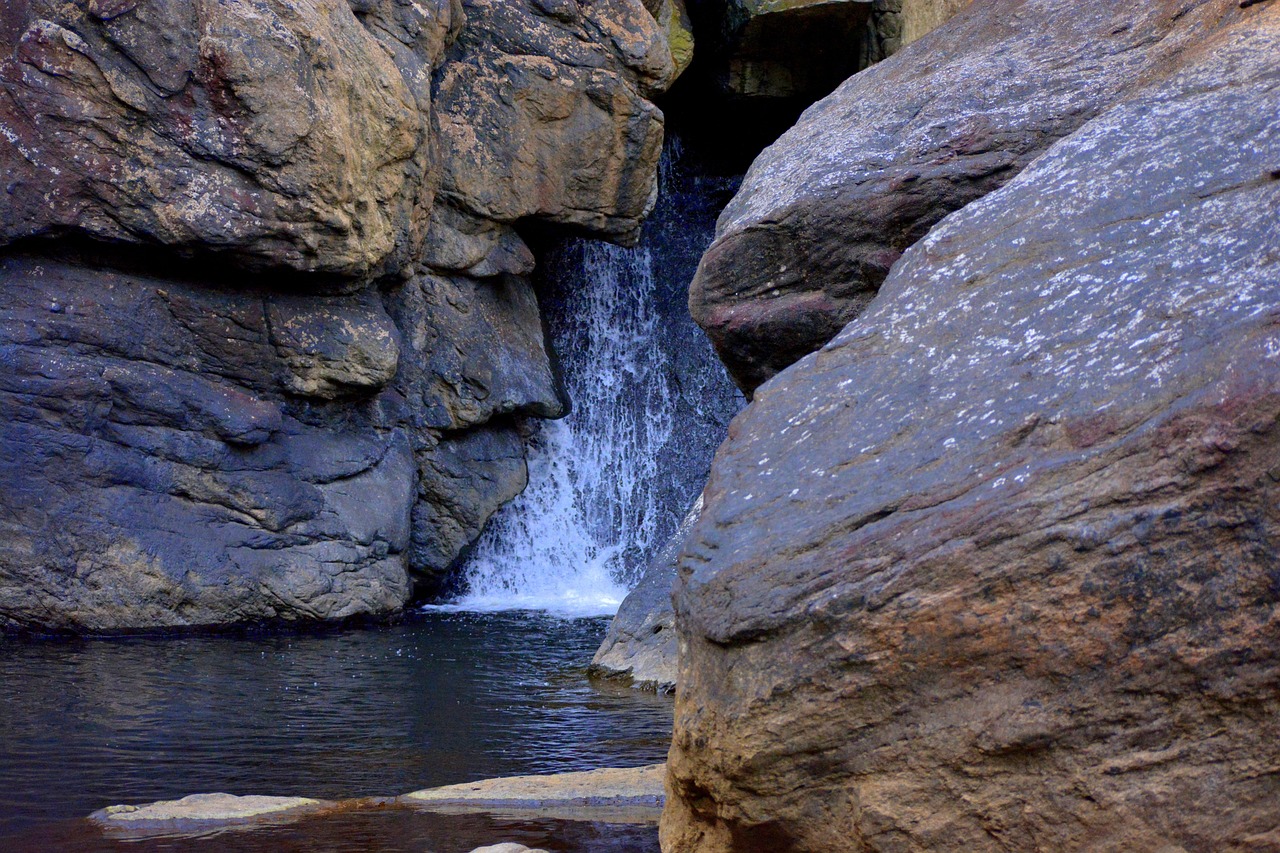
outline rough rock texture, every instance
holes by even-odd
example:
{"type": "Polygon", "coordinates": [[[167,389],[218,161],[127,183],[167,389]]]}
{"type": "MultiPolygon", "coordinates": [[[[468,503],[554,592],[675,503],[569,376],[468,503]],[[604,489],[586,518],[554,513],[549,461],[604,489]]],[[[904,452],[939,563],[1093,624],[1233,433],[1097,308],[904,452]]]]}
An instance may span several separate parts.
{"type": "Polygon", "coordinates": [[[427,180],[430,89],[412,73],[435,66],[454,20],[447,0],[371,1],[365,27],[342,0],[276,0],[258,4],[237,0],[87,0],[79,3],[15,0],[0,11],[0,43],[7,48],[0,66],[0,165],[8,181],[0,202],[0,240],[78,230],[99,238],[223,251],[245,262],[360,275],[405,263],[420,239],[432,188],[427,180]],[[407,41],[408,68],[400,69],[383,43],[400,37],[407,41]]]}
{"type": "MultiPolygon", "coordinates": [[[[703,511],[683,554],[676,604],[682,651],[663,845],[665,851],[1263,851],[1280,844],[1280,331],[1280,66],[1280,6],[1231,4],[1220,25],[1127,99],[1060,142],[1003,188],[948,218],[903,257],[866,313],[826,346],[762,387],[717,457],[703,511]]],[[[1042,21],[1028,16],[1023,36],[1038,44],[1042,21]]]]}
{"type": "Polygon", "coordinates": [[[0,163],[7,177],[0,199],[0,432],[0,628],[106,630],[267,620],[336,619],[395,611],[420,587],[436,585],[496,508],[524,486],[523,420],[564,413],[528,275],[535,259],[514,228],[528,219],[630,240],[653,198],[663,116],[647,99],[668,84],[675,69],[663,32],[640,0],[517,3],[493,0],[148,0],[17,0],[0,8],[0,163]]]}
{"type": "Polygon", "coordinates": [[[667,86],[676,71],[662,29],[638,0],[599,0],[585,5],[572,0],[539,0],[543,15],[531,15],[525,5],[507,0],[468,0],[469,23],[453,47],[437,83],[436,125],[441,155],[441,194],[462,208],[487,220],[510,223],[528,217],[579,227],[626,242],[636,239],[640,222],[652,207],[656,192],[655,173],[662,140],[662,113],[645,98],[667,86]]]}
{"type": "Polygon", "coordinates": [[[748,391],[787,365],[824,344],[864,309],[901,253],[942,217],[1007,182],[1050,145],[1144,82],[1185,49],[1199,45],[1209,31],[1240,4],[1234,0],[1191,0],[1130,6],[1099,0],[1068,4],[1052,0],[993,0],[959,16],[891,59],[855,76],[805,113],[801,121],[756,160],[737,196],[721,216],[716,239],[691,286],[690,307],[741,387],[748,391]]]}
{"type": "Polygon", "coordinates": [[[974,0],[901,0],[901,45],[910,44],[938,27],[969,6],[974,0]]]}
{"type": "Polygon", "coordinates": [[[668,692],[674,691],[676,684],[678,647],[671,593],[676,576],[678,556],[703,507],[701,495],[675,533],[649,563],[639,583],[625,598],[611,623],[605,639],[591,661],[591,673],[596,676],[628,678],[638,687],[668,692]]]}

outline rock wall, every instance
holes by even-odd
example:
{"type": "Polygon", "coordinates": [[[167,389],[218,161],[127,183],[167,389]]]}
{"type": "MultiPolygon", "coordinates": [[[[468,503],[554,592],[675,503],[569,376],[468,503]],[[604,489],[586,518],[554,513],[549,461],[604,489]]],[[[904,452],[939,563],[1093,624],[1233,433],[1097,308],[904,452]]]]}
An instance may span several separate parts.
{"type": "Polygon", "coordinates": [[[797,222],[853,293],[865,293],[865,265],[875,232],[922,236],[929,211],[958,207],[892,264],[877,296],[828,344],[762,385],[719,452],[699,518],[681,555],[675,609],[681,648],[664,851],[1273,850],[1280,844],[1280,692],[1280,517],[1277,513],[1280,259],[1280,7],[1231,1],[1130,7],[1107,29],[1114,3],[988,3],[957,19],[950,39],[927,37],[815,108],[786,142],[765,156],[725,220],[731,230],[703,269],[736,270],[760,286],[796,255],[772,229],[797,222]],[[1002,101],[982,118],[983,94],[964,83],[979,55],[990,56],[1002,101]],[[938,80],[947,67],[954,83],[923,104],[889,81],[938,80]],[[869,150],[823,146],[832,137],[881,141],[869,150]],[[852,232],[845,216],[859,199],[863,209],[852,232]]]}
{"type": "Polygon", "coordinates": [[[650,100],[676,73],[664,31],[640,1],[345,0],[15,0],[0,10],[0,166],[7,180],[0,201],[0,403],[0,627],[94,631],[263,620],[332,619],[391,612],[448,568],[497,506],[524,487],[523,422],[564,412],[528,277],[534,258],[515,228],[532,220],[630,242],[653,202],[663,119],[650,100]]]}

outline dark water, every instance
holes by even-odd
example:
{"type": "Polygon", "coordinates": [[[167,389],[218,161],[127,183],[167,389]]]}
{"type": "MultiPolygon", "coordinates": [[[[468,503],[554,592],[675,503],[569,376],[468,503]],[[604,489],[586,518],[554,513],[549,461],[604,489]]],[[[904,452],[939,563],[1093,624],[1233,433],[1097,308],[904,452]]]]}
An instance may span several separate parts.
{"type": "MultiPolygon", "coordinates": [[[[602,766],[634,766],[663,760],[670,734],[671,700],[620,686],[587,681],[584,669],[607,628],[607,620],[563,620],[531,614],[420,614],[398,626],[319,634],[36,642],[0,639],[0,850],[115,849],[104,840],[86,840],[76,819],[108,804],[148,802],[198,792],[293,795],[338,799],[399,794],[420,788],[503,775],[579,770],[602,766]]],[[[507,821],[508,836],[487,835],[495,818],[446,818],[395,811],[354,814],[310,830],[304,825],[223,836],[210,849],[349,850],[469,850],[477,844],[526,838],[554,849],[656,850],[653,828],[602,828],[589,824],[507,821]],[[571,837],[604,833],[578,847],[571,837]],[[456,843],[478,833],[475,845],[456,843]]],[[[126,849],[188,849],[190,840],[176,847],[130,846],[126,849]]]]}

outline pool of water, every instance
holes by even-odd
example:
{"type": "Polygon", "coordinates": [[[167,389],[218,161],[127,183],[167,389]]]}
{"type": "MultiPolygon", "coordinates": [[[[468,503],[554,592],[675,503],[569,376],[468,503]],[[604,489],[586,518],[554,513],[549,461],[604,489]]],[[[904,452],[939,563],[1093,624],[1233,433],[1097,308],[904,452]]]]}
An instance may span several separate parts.
{"type": "MultiPolygon", "coordinates": [[[[87,840],[79,818],[108,804],[148,802],[198,792],[292,795],[339,799],[400,794],[415,789],[488,777],[646,764],[664,760],[673,713],[670,698],[586,679],[585,668],[607,628],[607,619],[561,619],[529,613],[422,613],[394,626],[318,633],[35,641],[0,639],[0,849],[113,849],[87,840]]],[[[397,809],[381,813],[357,812],[318,828],[301,825],[220,837],[209,849],[349,850],[471,850],[460,841],[528,840],[555,849],[656,850],[652,827],[604,829],[595,825],[516,820],[490,825],[498,818],[426,816],[397,809]],[[332,832],[385,834],[373,848],[332,832]]]]}

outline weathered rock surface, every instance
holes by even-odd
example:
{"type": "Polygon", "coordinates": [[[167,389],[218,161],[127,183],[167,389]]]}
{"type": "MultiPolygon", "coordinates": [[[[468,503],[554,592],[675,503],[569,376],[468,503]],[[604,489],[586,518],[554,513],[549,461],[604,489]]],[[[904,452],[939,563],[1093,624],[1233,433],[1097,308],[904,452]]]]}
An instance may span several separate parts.
{"type": "Polygon", "coordinates": [[[667,692],[674,691],[676,684],[678,647],[671,593],[676,577],[678,556],[703,507],[700,496],[675,533],[648,565],[640,582],[624,599],[601,646],[593,657],[590,671],[596,676],[629,678],[635,686],[667,692]]]}
{"type": "Polygon", "coordinates": [[[419,588],[436,584],[496,509],[524,486],[523,421],[564,413],[528,275],[535,259],[514,228],[528,219],[630,240],[653,199],[663,117],[649,100],[675,73],[665,35],[640,0],[525,4],[482,0],[267,0],[261,3],[19,0],[0,9],[0,161],[8,178],[0,200],[0,431],[0,628],[103,630],[267,620],[336,619],[395,611],[419,588]]]}
{"type": "Polygon", "coordinates": [[[128,805],[109,806],[92,814],[90,818],[112,836],[144,836],[155,833],[196,832],[232,828],[250,828],[284,823],[310,816],[334,807],[336,803],[308,798],[252,795],[240,796],[221,793],[189,795],[178,800],[156,802],[140,806],[128,805]]]}
{"type": "Polygon", "coordinates": [[[1239,4],[1233,0],[1147,3],[1136,9],[1099,0],[1068,4],[1047,0],[994,0],[959,16],[891,59],[857,75],[805,113],[801,121],[756,160],[735,200],[723,212],[716,237],[691,287],[690,306],[740,386],[749,391],[781,369],[824,344],[866,307],[894,262],[938,220],[1007,182],[1044,150],[1138,86],[1186,49],[1197,46],[1239,4]]]}
{"type": "Polygon", "coordinates": [[[540,810],[575,808],[658,808],[664,801],[665,764],[636,768],[607,768],[580,772],[497,778],[412,792],[400,798],[402,802],[421,807],[473,807],[483,810],[501,809],[540,810]]]}
{"type": "MultiPolygon", "coordinates": [[[[1006,186],[947,218],[903,256],[866,312],[828,345],[761,387],[717,458],[703,510],[681,558],[676,607],[682,650],[662,847],[668,851],[1144,850],[1247,851],[1274,849],[1280,820],[1277,773],[1280,763],[1280,477],[1280,228],[1280,6],[1179,5],[1193,21],[1213,11],[1223,19],[1126,99],[1059,142],[1006,186]]],[[[1044,46],[1042,17],[1009,20],[1029,43],[1044,46]]]]}
{"type": "Polygon", "coordinates": [[[8,184],[0,200],[0,241],[79,230],[94,237],[227,252],[244,262],[357,275],[393,268],[407,262],[420,238],[432,194],[428,171],[429,88],[406,72],[435,66],[454,20],[447,0],[369,2],[368,26],[361,25],[344,0],[273,0],[269,3],[169,0],[63,3],[50,0],[17,0],[0,11],[0,41],[8,48],[0,65],[1,164],[8,184]],[[403,38],[414,68],[399,69],[383,43],[403,38]]]}
{"type": "Polygon", "coordinates": [[[543,15],[531,15],[525,5],[502,0],[469,0],[468,23],[451,51],[437,83],[436,123],[442,163],[440,192],[456,205],[487,220],[509,224],[529,216],[586,229],[629,243],[637,237],[640,222],[652,208],[656,192],[656,167],[662,140],[662,114],[646,97],[664,88],[676,73],[663,31],[639,0],[603,0],[581,5],[574,0],[541,3],[543,15]]]}
{"type": "Polygon", "coordinates": [[[901,47],[912,43],[942,25],[961,11],[970,6],[973,0],[902,0],[900,8],[901,47]]]}

